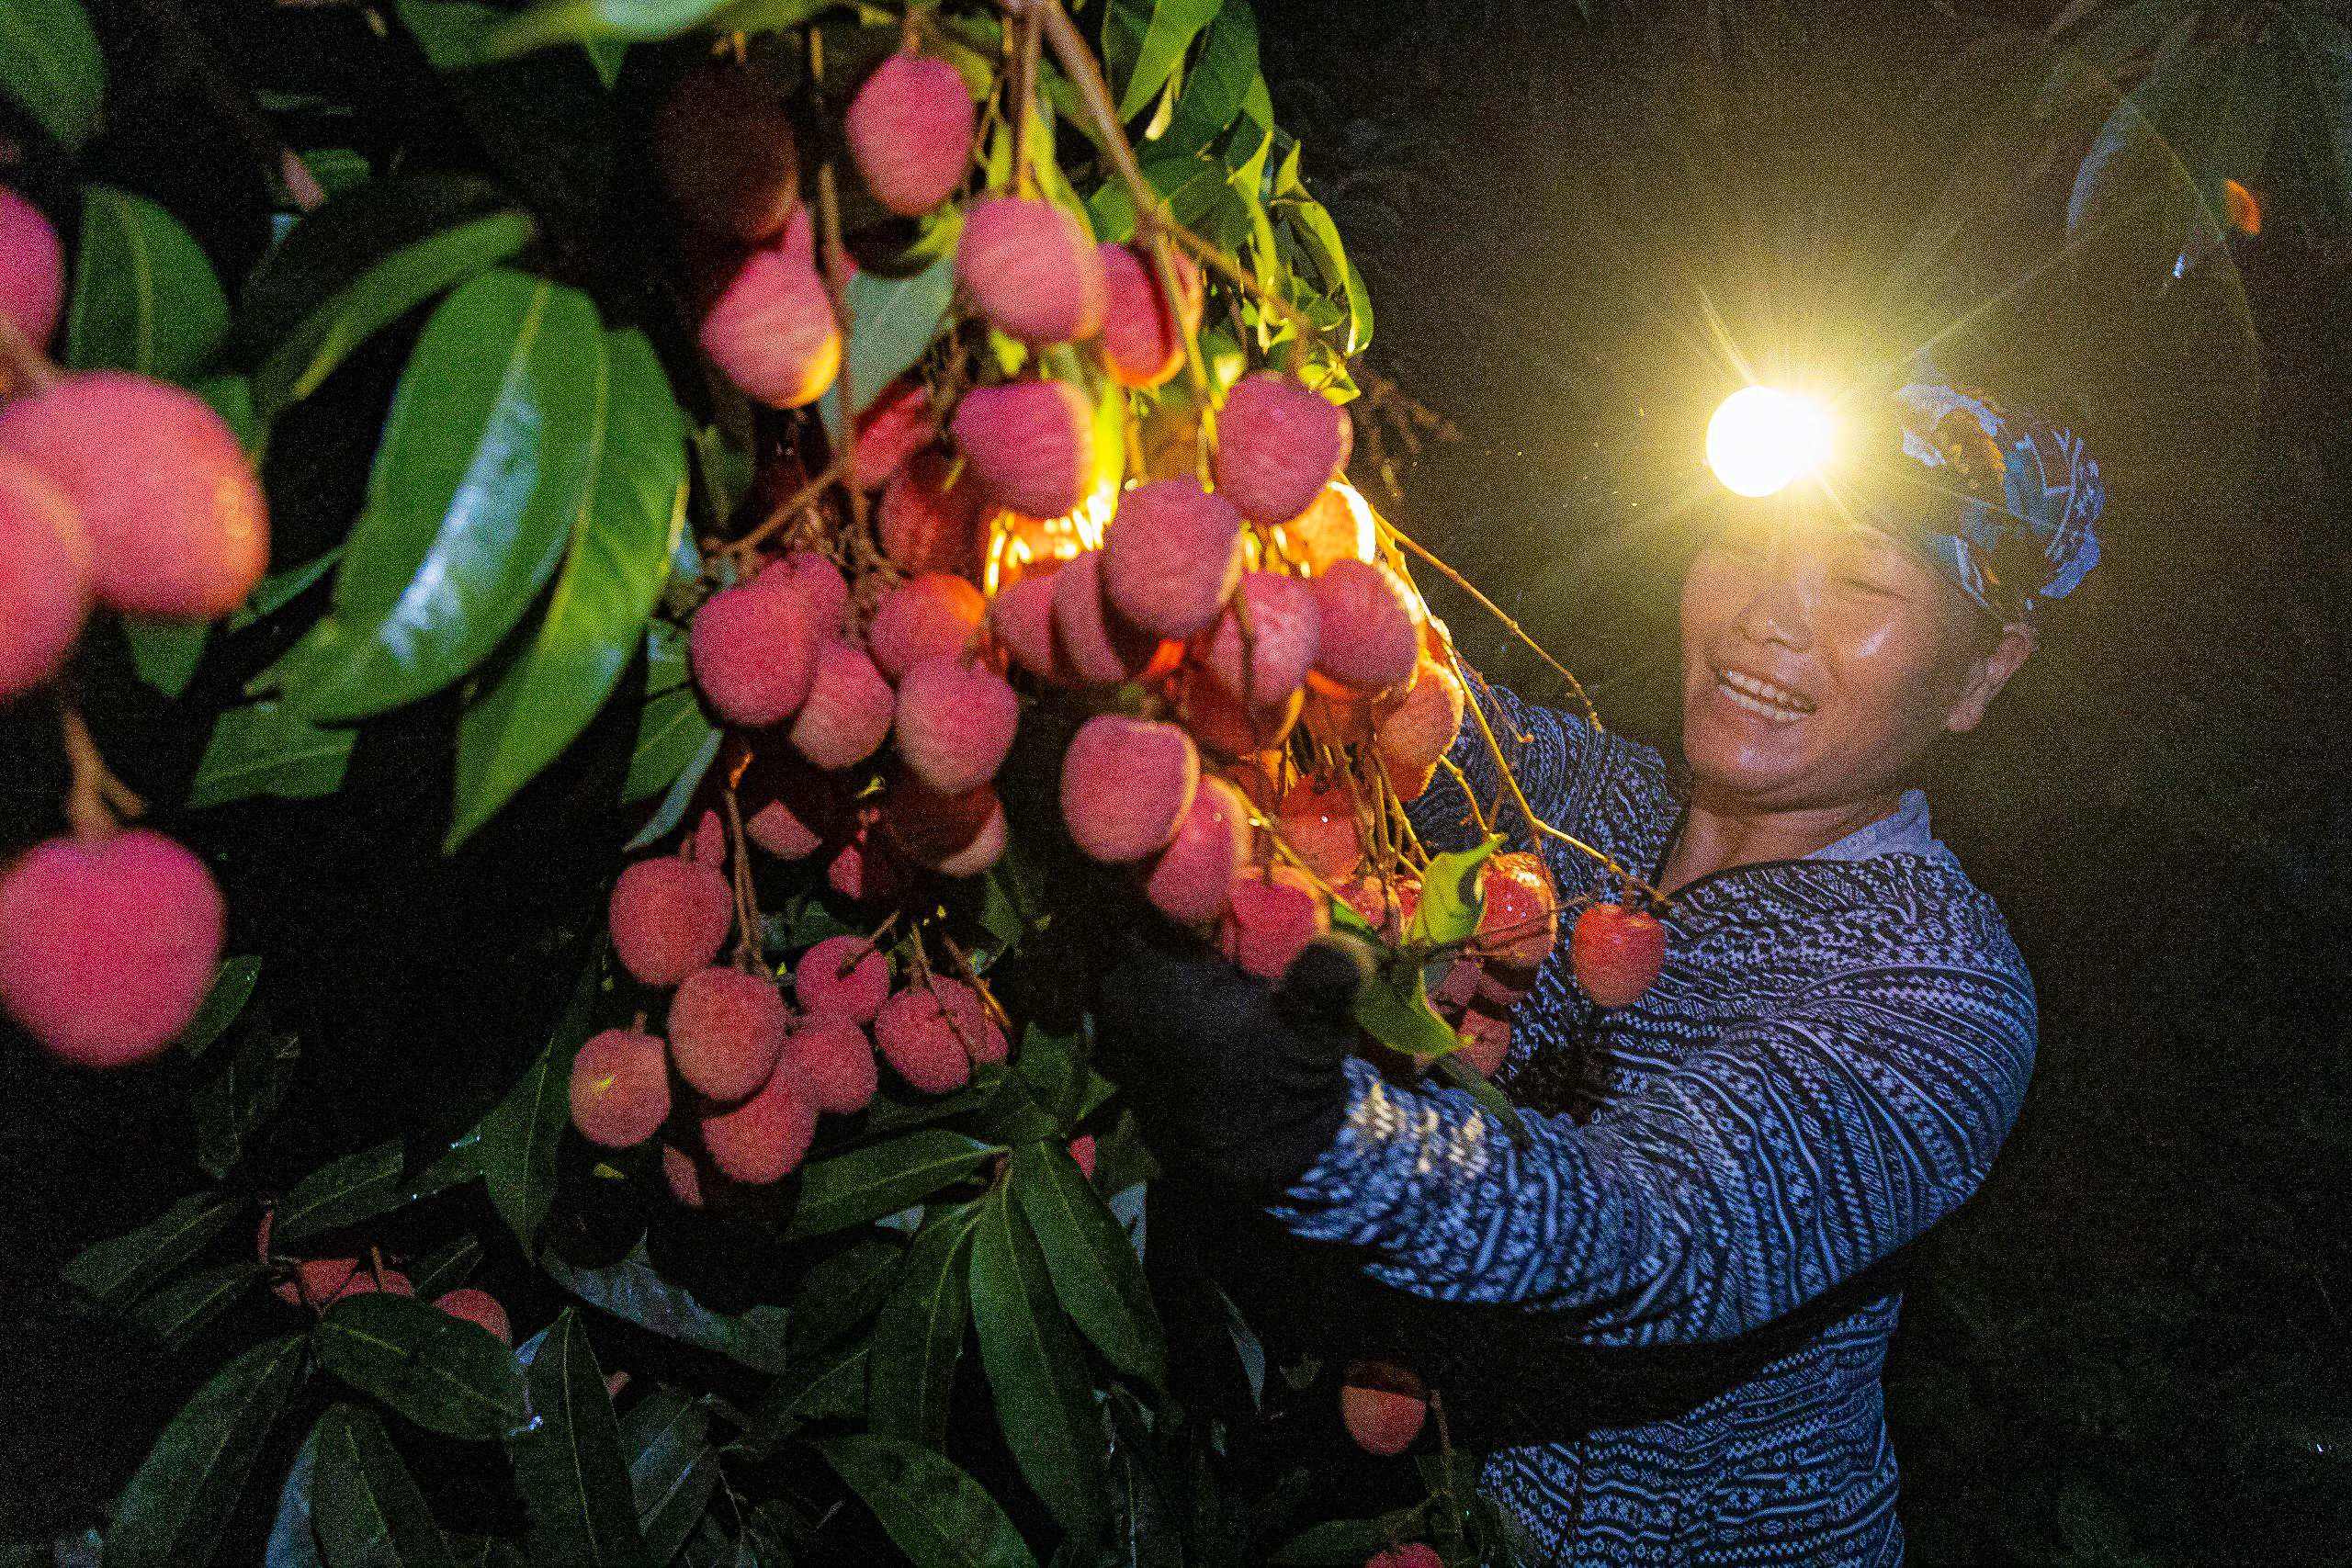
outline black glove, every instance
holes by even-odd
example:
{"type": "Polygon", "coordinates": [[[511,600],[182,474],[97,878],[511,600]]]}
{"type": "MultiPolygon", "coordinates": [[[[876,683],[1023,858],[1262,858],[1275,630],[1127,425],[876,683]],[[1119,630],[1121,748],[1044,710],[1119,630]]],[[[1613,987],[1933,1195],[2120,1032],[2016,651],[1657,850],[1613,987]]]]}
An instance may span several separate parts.
{"type": "Polygon", "coordinates": [[[1294,961],[1278,987],[1241,971],[1199,938],[1173,931],[1135,940],[1131,952],[1105,978],[1096,1016],[1115,1067],[1138,1092],[1139,1105],[1162,1156],[1190,1161],[1257,1197],[1273,1196],[1292,1185],[1334,1141],[1345,1114],[1349,1089],[1341,1067],[1354,1040],[1353,998],[1369,971],[1370,956],[1361,942],[1340,935],[1317,938],[1294,961]]]}

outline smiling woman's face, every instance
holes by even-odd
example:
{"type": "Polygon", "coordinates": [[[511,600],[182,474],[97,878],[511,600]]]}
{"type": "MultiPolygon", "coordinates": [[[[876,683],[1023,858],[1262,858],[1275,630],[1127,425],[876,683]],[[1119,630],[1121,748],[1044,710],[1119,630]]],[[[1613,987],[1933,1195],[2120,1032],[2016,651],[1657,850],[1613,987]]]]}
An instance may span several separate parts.
{"type": "Polygon", "coordinates": [[[1939,734],[1973,728],[1988,702],[2033,647],[2030,629],[2012,626],[1989,649],[1977,606],[1883,534],[1843,521],[1745,506],[1691,564],[1681,598],[1685,755],[1698,780],[1748,806],[1770,808],[1826,807],[1863,801],[1894,787],[1939,734]]]}

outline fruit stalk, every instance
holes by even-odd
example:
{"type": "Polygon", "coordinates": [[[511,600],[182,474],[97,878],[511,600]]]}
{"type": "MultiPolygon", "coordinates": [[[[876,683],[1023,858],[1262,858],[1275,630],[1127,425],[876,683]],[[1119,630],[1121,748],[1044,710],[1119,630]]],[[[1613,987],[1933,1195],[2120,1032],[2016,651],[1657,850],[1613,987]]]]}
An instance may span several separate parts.
{"type": "Polygon", "coordinates": [[[1431,566],[1501,623],[1506,628],[1563,678],[1584,711],[1586,718],[1597,731],[1606,729],[1577,676],[1542,647],[1513,619],[1451,567],[1383,517],[1377,517],[1379,526],[1388,538],[1431,566]]]}
{"type": "MultiPolygon", "coordinates": [[[[847,280],[833,166],[829,159],[819,169],[820,256],[826,290],[845,345],[852,329],[851,309],[846,295],[847,280]]],[[[855,414],[857,411],[849,357],[844,352],[832,386],[842,410],[842,450],[827,469],[828,476],[854,459],[856,444],[855,414]]],[[[864,536],[867,525],[867,498],[863,487],[854,482],[846,486],[855,532],[864,536]]]]}
{"type": "Polygon", "coordinates": [[[71,784],[63,812],[76,839],[85,843],[96,843],[112,836],[121,820],[139,817],[144,810],[143,801],[111,773],[87,725],[77,708],[61,696],[59,709],[62,743],[71,769],[71,784]]]}

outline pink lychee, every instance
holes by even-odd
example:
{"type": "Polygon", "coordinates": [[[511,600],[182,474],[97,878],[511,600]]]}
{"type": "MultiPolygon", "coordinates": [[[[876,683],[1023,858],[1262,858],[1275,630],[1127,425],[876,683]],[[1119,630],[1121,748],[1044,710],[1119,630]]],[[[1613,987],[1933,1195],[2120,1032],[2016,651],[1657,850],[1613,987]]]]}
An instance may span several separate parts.
{"type": "MultiPolygon", "coordinates": [[[[967,207],[956,254],[956,276],[965,294],[991,324],[1010,336],[1040,344],[1086,337],[1101,328],[1107,303],[1102,261],[1076,217],[1055,202],[1034,198],[985,197],[967,207]]],[[[1065,508],[1035,509],[1036,515],[1055,515],[1065,508]]]]}
{"type": "MultiPolygon", "coordinates": [[[[280,1280],[273,1292],[289,1304],[300,1304],[306,1291],[312,1304],[320,1307],[355,1296],[379,1292],[379,1288],[374,1269],[358,1258],[311,1259],[300,1264],[300,1286],[291,1280],[280,1280]]],[[[384,1269],[380,1289],[383,1293],[413,1298],[413,1283],[397,1269],[384,1269]]]]}
{"type": "Polygon", "coordinates": [[[888,482],[878,511],[878,527],[885,552],[893,564],[907,572],[965,571],[977,561],[988,496],[983,474],[957,465],[952,455],[938,447],[926,447],[905,459],[888,482]]]}
{"type": "Polygon", "coordinates": [[[1146,885],[1147,897],[1170,918],[1190,923],[1214,919],[1224,912],[1249,844],[1250,813],[1247,798],[1227,780],[1212,774],[1202,779],[1191,805],[1172,840],[1155,861],[1146,885]]]}
{"type": "Polygon", "coordinates": [[[939,998],[922,988],[909,988],[888,998],[876,1021],[873,1033],[883,1056],[896,1073],[910,1085],[923,1093],[942,1093],[959,1088],[970,1079],[970,1058],[939,998]]]}
{"type": "Polygon", "coordinates": [[[1413,771],[1435,761],[1451,750],[1465,716],[1466,700],[1462,683],[1446,663],[1422,655],[1411,684],[1399,704],[1376,716],[1376,746],[1393,773],[1413,771]]]}
{"type": "Polygon", "coordinates": [[[662,1039],[640,1032],[616,1028],[604,1031],[586,1040],[574,1057],[568,1089],[572,1122],[589,1142],[610,1148],[629,1148],[650,1138],[668,1116],[671,1101],[665,1050],[662,1039]]]}
{"type": "Polygon", "coordinates": [[[901,378],[884,389],[858,417],[856,442],[853,457],[853,479],[861,489],[873,490],[884,486],[901,463],[931,440],[934,433],[929,389],[920,378],[901,378]]]}
{"type": "Polygon", "coordinates": [[[1250,572],[1242,580],[1240,595],[1247,609],[1249,636],[1245,641],[1240,617],[1229,607],[1219,615],[1207,640],[1205,661],[1214,677],[1238,700],[1245,695],[1261,709],[1279,703],[1302,688],[1322,641],[1320,614],[1313,588],[1304,580],[1278,573],[1250,572]]]}
{"type": "Polygon", "coordinates": [[[989,604],[989,622],[992,635],[1022,667],[1043,679],[1062,680],[1069,677],[1057,660],[1052,621],[1053,583],[1059,569],[1000,587],[989,604]]]}
{"type": "Polygon", "coordinates": [[[632,976],[649,986],[673,987],[713,961],[732,923],[733,897],[728,876],[717,867],[671,855],[636,862],[623,870],[610,896],[608,912],[616,954],[632,976]]]}
{"type": "Polygon", "coordinates": [[[820,1012],[803,1021],[786,1036],[781,1062],[798,1068],[809,1080],[819,1111],[847,1115],[862,1110],[870,1102],[878,1084],[874,1049],[862,1025],[846,1017],[820,1012]]]}
{"type": "Polygon", "coordinates": [[[700,1124],[704,1145],[717,1168],[733,1181],[762,1186],[780,1179],[799,1163],[813,1138],[819,1110],[815,1087],[797,1066],[778,1060],[748,1100],[734,1109],[707,1116],[700,1124]]]}
{"type": "Polygon", "coordinates": [[[1362,859],[1362,849],[1352,793],[1336,779],[1302,778],[1284,796],[1280,813],[1284,840],[1313,874],[1328,881],[1349,874],[1362,859]]]}
{"type": "Polygon", "coordinates": [[[775,408],[795,408],[815,401],[831,386],[841,367],[844,342],[821,276],[812,265],[781,249],[754,252],[715,304],[702,324],[698,340],[705,353],[746,396],[775,408]]]}
{"type": "Polygon", "coordinates": [[[1270,875],[1248,871],[1236,879],[1230,890],[1230,907],[1217,931],[1220,948],[1245,972],[1278,980],[1307,943],[1329,929],[1329,912],[1312,881],[1298,868],[1285,864],[1272,867],[1270,875]]]}
{"type": "Polygon", "coordinates": [[[818,639],[801,595],[756,581],[721,591],[696,611],[689,634],[689,657],[695,677],[712,706],[729,722],[755,727],[775,723],[794,714],[806,698],[816,675],[818,639]]]}
{"type": "Polygon", "coordinates": [[[1365,1568],[1445,1568],[1442,1556],[1430,1545],[1420,1542],[1409,1542],[1376,1555],[1366,1562],[1365,1568]]]}
{"type": "Polygon", "coordinates": [[[949,424],[956,445],[993,493],[1012,510],[1036,517],[1057,517],[1073,511],[1084,497],[1094,467],[1092,411],[1080,389],[1059,380],[1034,380],[973,389],[961,399],[949,424]]]}
{"type": "Polygon", "coordinates": [[[1085,1134],[1072,1139],[1068,1145],[1069,1153],[1080,1170],[1083,1177],[1091,1182],[1096,1168],[1098,1156],[1096,1136],[1091,1134],[1085,1134]]]}
{"type": "Polygon", "coordinates": [[[1373,693],[1401,686],[1411,678],[1420,655],[1418,631],[1405,604],[1402,586],[1381,567],[1350,558],[1337,561],[1312,582],[1322,633],[1315,665],[1317,671],[1351,692],[1373,693]]]}
{"type": "Polygon", "coordinates": [[[1007,841],[1002,806],[992,785],[985,783],[955,794],[942,793],[911,773],[894,779],[885,797],[882,822],[891,842],[916,863],[953,875],[970,875],[989,868],[1001,856],[1007,841]]]}
{"type": "Polygon", "coordinates": [[[740,1100],[758,1089],[773,1069],[786,1031],[787,1014],[776,986],[769,976],[714,965],[691,975],[680,985],[670,1005],[669,1022],[671,1057],[682,1079],[711,1101],[725,1102],[740,1100]]]}
{"type": "Polygon", "coordinates": [[[63,299],[63,255],[59,237],[45,215],[11,187],[0,184],[0,314],[8,317],[36,350],[45,345],[54,330],[63,299]]]}
{"type": "Polygon", "coordinates": [[[967,648],[988,611],[980,591],[963,577],[937,572],[919,574],[890,592],[882,601],[868,629],[867,641],[874,661],[889,680],[898,681],[917,663],[938,655],[957,655],[967,648]]]}
{"type": "Polygon", "coordinates": [[[1385,1457],[1403,1452],[1419,1433],[1428,1415],[1427,1393],[1419,1380],[1403,1369],[1379,1362],[1365,1362],[1351,1370],[1340,1394],[1341,1416],[1352,1438],[1369,1452],[1385,1457]]]}
{"type": "Polygon", "coordinates": [[[1011,747],[1018,719],[1019,698],[1002,677],[980,665],[965,663],[954,656],[935,656],[908,670],[898,689],[897,748],[911,770],[933,788],[946,795],[957,795],[990,779],[1001,765],[1011,747]]]}
{"type": "Polygon", "coordinates": [[[826,556],[815,551],[795,550],[771,563],[761,571],[756,581],[761,588],[777,587],[800,596],[808,625],[820,637],[842,631],[850,596],[849,586],[839,567],[826,556]]]}
{"type": "Polygon", "coordinates": [[[1106,307],[1101,333],[1104,357],[1113,378],[1126,388],[1155,388],[1173,377],[1184,361],[1186,333],[1198,329],[1203,309],[1203,282],[1197,264],[1171,248],[1170,254],[1178,280],[1182,317],[1170,310],[1158,272],[1151,261],[1126,245],[1105,243],[1098,246],[1106,287],[1106,307]]]}
{"type": "Polygon", "coordinates": [[[35,467],[12,454],[0,451],[0,621],[9,631],[0,641],[0,702],[40,683],[57,670],[77,638],[91,601],[94,572],[92,548],[79,517],[67,497],[35,467]]]}
{"type": "Polygon", "coordinates": [[[1204,491],[1191,477],[1152,480],[1125,493],[1104,538],[1104,588],[1113,604],[1130,621],[1162,637],[1185,637],[1209,626],[1238,586],[1241,576],[1241,517],[1228,498],[1204,491]]]}
{"type": "Polygon", "coordinates": [[[704,1175],[694,1155],[665,1143],[662,1148],[662,1161],[665,1180],[676,1201],[691,1209],[699,1210],[705,1207],[704,1175]]]}
{"type": "Polygon", "coordinates": [[[1198,757],[1189,735],[1174,725],[1108,713],[1089,718],[1073,738],[1063,762],[1059,794],[1065,822],[1077,846],[1095,859],[1114,863],[1138,862],[1170,843],[1189,809],[1200,782],[1198,757]]]}
{"type": "Polygon", "coordinates": [[[813,763],[828,769],[848,768],[874,754],[889,733],[894,709],[893,689],[865,651],[836,637],[820,644],[816,675],[808,696],[793,720],[789,737],[795,748],[813,763]]]}
{"type": "Polygon", "coordinates": [[[506,1345],[512,1345],[511,1325],[503,1306],[489,1292],[474,1288],[461,1288],[447,1292],[435,1299],[432,1304],[447,1314],[475,1324],[506,1345]]]}
{"type": "Polygon", "coordinates": [[[1109,685],[1127,679],[1148,667],[1160,649],[1160,637],[1126,621],[1107,604],[1101,586],[1104,551],[1086,549],[1051,574],[1055,670],[1080,682],[1109,685]]]}
{"type": "Polygon", "coordinates": [[[861,1025],[873,1021],[888,994],[890,981],[888,958],[866,938],[844,934],[827,938],[811,946],[796,964],[793,974],[796,999],[806,1013],[837,1015],[861,1025]]]}
{"type": "Polygon", "coordinates": [[[1218,418],[1217,487],[1247,518],[1263,524],[1283,524],[1302,513],[1345,466],[1351,442],[1351,428],[1345,412],[1291,376],[1262,371],[1244,378],[1232,389],[1218,418]]]}
{"type": "Polygon", "coordinates": [[[859,171],[881,204],[894,213],[911,216],[930,209],[954,191],[970,161],[976,124],[975,104],[956,68],[940,59],[901,51],[885,60],[859,88],[844,116],[843,133],[859,171]]]}

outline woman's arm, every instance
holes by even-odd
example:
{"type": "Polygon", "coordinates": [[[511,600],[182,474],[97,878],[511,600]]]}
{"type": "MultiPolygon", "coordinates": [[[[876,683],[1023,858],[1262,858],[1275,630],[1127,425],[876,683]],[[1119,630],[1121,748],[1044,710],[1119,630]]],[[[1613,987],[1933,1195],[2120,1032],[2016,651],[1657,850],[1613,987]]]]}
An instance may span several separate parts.
{"type": "Polygon", "coordinates": [[[1636,1096],[1614,1103],[1590,1122],[1526,1115],[1530,1142],[1517,1146],[1460,1091],[1398,1090],[1360,1061],[1348,1064],[1352,1096],[1340,1138],[1273,1210],[1297,1235],[1370,1247],[1373,1277],[1425,1296],[1455,1301],[1518,1302],[1573,1314],[1591,1342],[1625,1346],[1729,1338],[1777,1318],[1890,1253],[1965,1199],[1982,1180],[2022,1098],[2035,1037],[2032,992],[2021,971],[1912,965],[1859,970],[1832,978],[1781,1016],[1738,1027],[1636,1096]]]}

